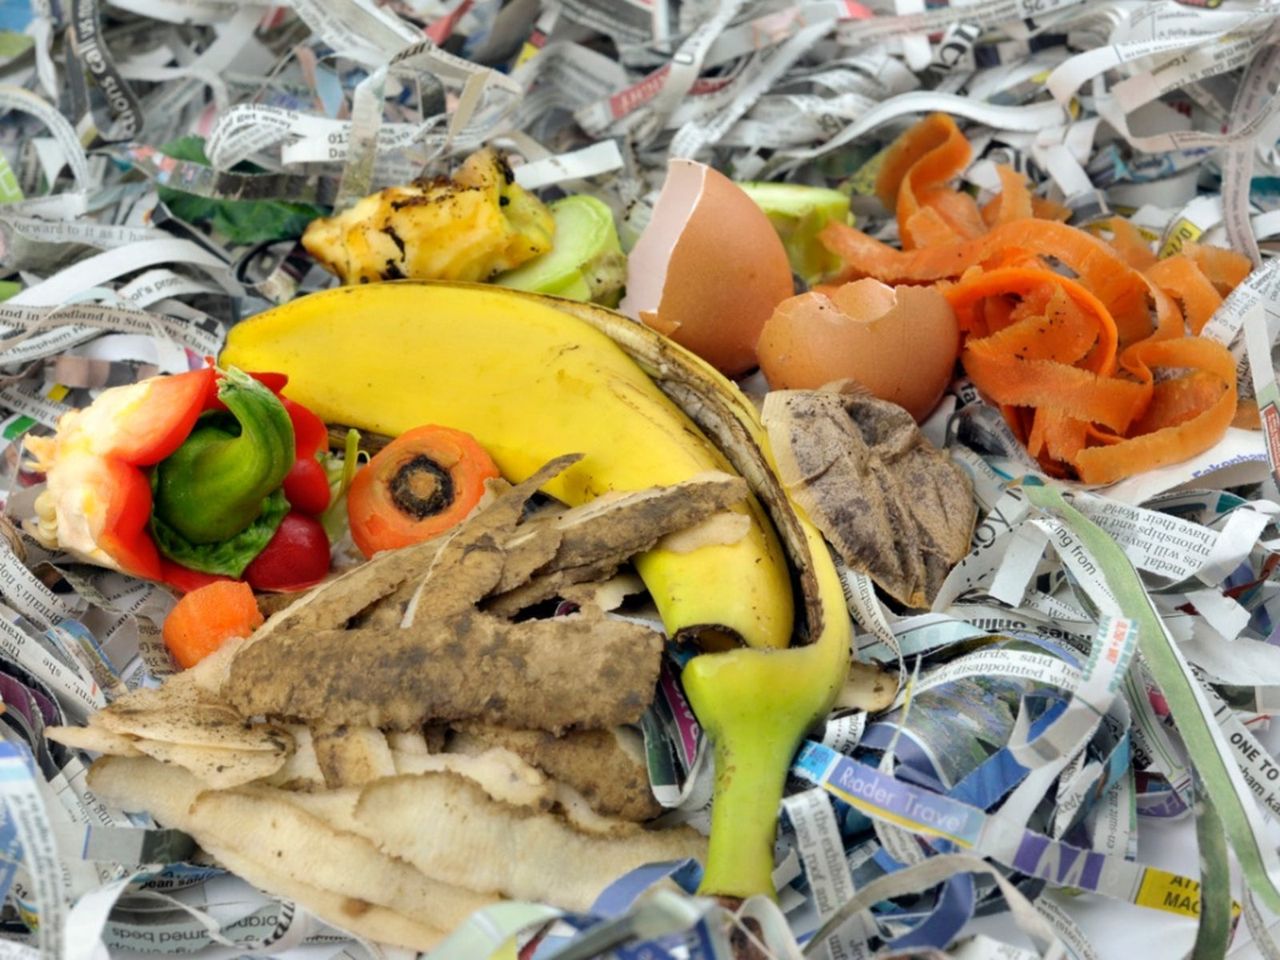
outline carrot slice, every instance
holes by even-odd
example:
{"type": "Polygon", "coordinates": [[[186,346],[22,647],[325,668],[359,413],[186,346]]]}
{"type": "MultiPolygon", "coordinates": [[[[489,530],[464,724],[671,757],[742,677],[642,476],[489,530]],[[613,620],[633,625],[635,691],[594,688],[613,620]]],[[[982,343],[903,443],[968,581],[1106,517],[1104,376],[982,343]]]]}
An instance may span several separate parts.
{"type": "Polygon", "coordinates": [[[1192,258],[1181,253],[1158,261],[1145,271],[1147,277],[1162,290],[1181,304],[1184,316],[1191,333],[1198,334],[1224,300],[1221,295],[1192,258]]]}
{"type": "Polygon", "coordinates": [[[1252,270],[1252,264],[1248,257],[1234,251],[1216,247],[1187,242],[1183,247],[1181,252],[1191,257],[1222,296],[1229,293],[1245,279],[1252,270]]]}
{"type": "Polygon", "coordinates": [[[165,619],[162,629],[164,643],[180,666],[186,670],[216,650],[231,637],[249,637],[264,620],[251,587],[243,581],[218,580],[185,594],[165,619]]]}
{"type": "Polygon", "coordinates": [[[912,212],[898,230],[905,249],[940,246],[964,241],[969,237],[960,231],[944,217],[940,211],[931,206],[924,206],[912,212]]]}
{"type": "Polygon", "coordinates": [[[895,210],[903,249],[980,235],[985,230],[975,204],[970,200],[968,206],[956,199],[959,195],[943,186],[965,169],[972,156],[972,148],[949,115],[933,114],[911,127],[888,149],[876,183],[876,194],[885,205],[895,210]],[[917,216],[927,209],[933,209],[933,214],[917,216]]]}
{"type": "Polygon", "coordinates": [[[973,239],[986,233],[987,229],[975,200],[967,193],[961,191],[942,188],[935,188],[926,195],[925,202],[928,208],[936,212],[951,228],[959,239],[973,239]]]}
{"type": "Polygon", "coordinates": [[[1059,409],[1039,408],[1034,411],[1033,428],[1027,442],[1028,451],[1034,456],[1042,460],[1042,466],[1047,466],[1055,462],[1066,464],[1072,463],[1077,453],[1084,447],[1087,440],[1087,422],[1070,416],[1059,409]]]}
{"type": "MultiPolygon", "coordinates": [[[[1006,301],[1011,296],[1019,297],[1009,316],[1009,322],[1018,323],[1031,317],[1038,317],[1043,316],[1049,305],[1057,288],[1052,283],[1044,283],[1015,295],[1005,296],[1006,301]]],[[[1029,266],[1040,269],[1045,269],[1043,264],[1037,261],[1033,264],[1009,264],[1001,266],[1029,266]]]]}
{"type": "Polygon", "coordinates": [[[1071,218],[1073,210],[1065,205],[1056,201],[1032,195],[1031,199],[1032,213],[1035,218],[1053,221],[1065,222],[1071,218]]]}
{"type": "Polygon", "coordinates": [[[1078,454],[1086,445],[1088,424],[1084,421],[1053,410],[1043,411],[1047,421],[1045,430],[1047,455],[1052,459],[1066,463],[1074,463],[1078,454]]]}
{"type": "Polygon", "coordinates": [[[1047,284],[1034,290],[1012,313],[1017,316],[1022,307],[1033,303],[1033,299],[1042,301],[1037,312],[1028,314],[980,341],[991,353],[1072,364],[1084,357],[1097,340],[1097,329],[1083,310],[1058,287],[1047,284]]]}
{"type": "Polygon", "coordinates": [[[929,185],[944,182],[959,173],[969,161],[972,150],[950,115],[935,113],[924,118],[899,136],[885,153],[875,184],[875,194],[887,209],[896,209],[901,189],[914,171],[916,177],[907,189],[918,190],[929,185]]]}
{"type": "Polygon", "coordinates": [[[1261,416],[1256,400],[1252,399],[1247,400],[1241,399],[1237,401],[1237,410],[1231,425],[1241,429],[1261,430],[1261,416]]]}
{"type": "Polygon", "coordinates": [[[1051,407],[1076,418],[1099,423],[1123,432],[1141,411],[1146,395],[1141,384],[1094,373],[1080,368],[1051,361],[1029,360],[989,355],[968,345],[960,355],[965,371],[982,392],[998,403],[1022,406],[1051,407]]]}
{"type": "Polygon", "coordinates": [[[1136,436],[1184,423],[1208,409],[1220,398],[1227,385],[1215,375],[1203,370],[1195,370],[1185,375],[1154,383],[1151,401],[1144,415],[1133,424],[1130,432],[1136,436]]]}
{"type": "Polygon", "coordinates": [[[983,218],[989,227],[1033,217],[1032,197],[1028,189],[1025,177],[1007,165],[998,163],[996,170],[1001,182],[1001,191],[983,210],[983,218]]]}
{"type": "Polygon", "coordinates": [[[403,433],[375,455],[356,475],[347,496],[347,510],[353,541],[367,558],[380,551],[402,547],[433,538],[457,525],[472,511],[484,494],[486,480],[500,477],[499,471],[483,447],[469,433],[441,426],[427,425],[403,433]]]}
{"type": "Polygon", "coordinates": [[[999,331],[1016,322],[1014,312],[1022,305],[1011,298],[1001,297],[991,297],[982,301],[980,312],[975,310],[971,316],[972,327],[969,331],[971,336],[984,337],[999,331]]]}
{"type": "Polygon", "coordinates": [[[1048,270],[1028,268],[1004,268],[983,273],[948,288],[943,291],[965,330],[965,319],[972,311],[972,305],[985,297],[1030,291],[1042,285],[1056,286],[1093,318],[1097,328],[1099,350],[1091,368],[1092,372],[1108,375],[1114,371],[1117,345],[1117,331],[1115,322],[1104,304],[1081,284],[1048,270]]]}

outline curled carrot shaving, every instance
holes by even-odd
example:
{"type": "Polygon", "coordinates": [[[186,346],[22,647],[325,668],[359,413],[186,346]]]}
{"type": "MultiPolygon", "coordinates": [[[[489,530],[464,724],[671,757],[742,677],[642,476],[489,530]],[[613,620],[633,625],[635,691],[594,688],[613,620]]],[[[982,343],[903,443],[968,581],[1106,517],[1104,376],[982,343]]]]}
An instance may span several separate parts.
{"type": "Polygon", "coordinates": [[[944,183],[964,170],[972,156],[971,148],[952,118],[946,114],[934,113],[917,123],[896,140],[885,153],[875,184],[876,195],[887,208],[896,210],[904,191],[913,199],[917,192],[944,183]]]}
{"type": "Polygon", "coordinates": [[[1032,199],[1024,177],[1008,165],[998,164],[996,170],[1001,182],[1001,192],[982,209],[983,220],[989,227],[1022,219],[1028,219],[1034,216],[1032,199]]]}
{"type": "Polygon", "coordinates": [[[1251,399],[1247,400],[1239,399],[1237,403],[1237,410],[1231,425],[1238,428],[1256,430],[1261,430],[1261,416],[1256,400],[1251,399]]]}
{"type": "Polygon", "coordinates": [[[943,189],[926,194],[927,205],[911,215],[902,229],[903,237],[910,237],[914,246],[923,246],[931,242],[950,242],[975,238],[984,234],[987,229],[975,200],[967,194],[943,189]]]}
{"type": "Polygon", "coordinates": [[[1191,257],[1184,254],[1178,254],[1156,262],[1145,271],[1147,277],[1158,287],[1181,304],[1186,323],[1193,334],[1198,334],[1224,300],[1213,284],[1191,257]]]}
{"type": "Polygon", "coordinates": [[[1099,423],[1118,431],[1125,431],[1143,404],[1145,396],[1142,384],[1096,374],[1077,367],[1045,360],[1025,360],[995,355],[966,346],[961,356],[965,371],[979,388],[996,402],[1009,405],[1037,407],[1051,406],[1072,417],[1099,423]]]}
{"type": "Polygon", "coordinates": [[[1032,306],[1018,319],[1000,328],[991,328],[995,331],[981,341],[992,351],[1027,359],[1047,360],[1071,365],[1083,358],[1097,341],[1098,331],[1086,311],[1068,297],[1060,286],[1045,284],[1032,290],[1012,312],[1011,317],[1019,316],[1023,307],[1032,306]]]}
{"type": "Polygon", "coordinates": [[[876,183],[876,194],[884,205],[896,212],[901,240],[905,249],[979,236],[985,228],[975,202],[947,188],[946,184],[964,170],[972,156],[972,149],[952,118],[944,114],[933,114],[914,126],[895,142],[886,153],[876,183]]]}
{"type": "Polygon", "coordinates": [[[932,206],[925,206],[910,214],[900,228],[900,234],[904,247],[908,249],[927,246],[933,246],[962,241],[968,238],[968,234],[962,233],[958,227],[947,220],[941,211],[932,206]]]}
{"type": "MultiPolygon", "coordinates": [[[[1237,402],[1235,363],[1229,351],[1215,341],[1194,338],[1154,341],[1134,346],[1148,366],[1186,368],[1216,377],[1222,386],[1216,398],[1196,412],[1180,410],[1181,421],[1108,445],[1092,446],[1080,451],[1073,462],[1081,479],[1088,483],[1111,483],[1140,471],[1153,469],[1183,460],[1206,450],[1220,439],[1234,418],[1237,402]]],[[[1202,388],[1196,394],[1202,402],[1206,399],[1202,388]]]]}
{"type": "Polygon", "coordinates": [[[978,274],[942,291],[955,312],[963,330],[972,329],[972,323],[965,322],[972,314],[972,306],[977,301],[990,296],[1027,293],[1045,285],[1058,288],[1094,318],[1097,345],[1090,368],[1092,372],[1109,376],[1115,369],[1117,338],[1117,329],[1114,321],[1104,304],[1081,284],[1048,270],[1023,268],[1006,268],[978,274]]]}
{"type": "Polygon", "coordinates": [[[1180,252],[1191,257],[1213,285],[1224,297],[1247,277],[1252,268],[1252,263],[1245,255],[1229,250],[1187,242],[1180,252]]]}
{"type": "Polygon", "coordinates": [[[1111,232],[1112,236],[1110,243],[1125,262],[1136,270],[1145,271],[1155,264],[1157,259],[1149,243],[1137,227],[1120,217],[1113,217],[1103,223],[1104,227],[1111,232]]]}
{"type": "Polygon", "coordinates": [[[1045,430],[1047,456],[1051,462],[1074,463],[1079,453],[1085,446],[1088,433],[1088,423],[1055,410],[1043,410],[1036,413],[1044,416],[1047,422],[1045,430]]]}
{"type": "Polygon", "coordinates": [[[1023,294],[1022,304],[1007,311],[1012,319],[1025,304],[1025,314],[986,336],[970,335],[960,356],[966,372],[982,392],[1002,407],[1034,409],[1030,430],[1019,420],[1019,431],[1030,451],[1048,470],[1056,463],[1069,464],[1085,482],[1106,483],[1194,455],[1216,442],[1236,414],[1235,368],[1230,353],[1217,342],[1191,337],[1151,339],[1126,347],[1116,363],[1114,326],[1101,303],[1077,283],[1046,270],[1007,269],[969,275],[944,291],[963,326],[980,305],[1023,294]],[[1174,367],[1189,372],[1156,384],[1153,368],[1174,367]],[[1130,376],[1113,376],[1118,366],[1130,376]]]}
{"type": "Polygon", "coordinates": [[[986,265],[1011,247],[1042,257],[1052,257],[1074,272],[1081,283],[1105,304],[1121,330],[1122,341],[1126,343],[1145,338],[1153,330],[1148,307],[1149,288],[1141,273],[1128,266],[1107,243],[1072,226],[1034,218],[1000,225],[978,239],[902,252],[846,225],[832,221],[818,235],[825,247],[849,263],[848,280],[868,275],[889,284],[929,282],[957,277],[974,265],[986,265]]]}
{"type": "Polygon", "coordinates": [[[1065,222],[1071,218],[1073,210],[1065,205],[1053,200],[1032,195],[1031,199],[1032,213],[1035,218],[1054,221],[1065,222]]]}

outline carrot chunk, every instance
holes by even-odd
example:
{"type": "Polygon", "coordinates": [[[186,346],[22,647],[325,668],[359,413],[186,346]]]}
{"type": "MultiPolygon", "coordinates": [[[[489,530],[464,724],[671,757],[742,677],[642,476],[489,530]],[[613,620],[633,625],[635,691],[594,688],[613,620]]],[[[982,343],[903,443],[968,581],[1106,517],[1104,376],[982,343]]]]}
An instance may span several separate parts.
{"type": "Polygon", "coordinates": [[[190,668],[216,650],[227,640],[234,637],[248,637],[264,620],[251,587],[243,581],[219,580],[208,584],[184,595],[165,620],[162,629],[162,636],[166,646],[182,668],[190,668]]]}

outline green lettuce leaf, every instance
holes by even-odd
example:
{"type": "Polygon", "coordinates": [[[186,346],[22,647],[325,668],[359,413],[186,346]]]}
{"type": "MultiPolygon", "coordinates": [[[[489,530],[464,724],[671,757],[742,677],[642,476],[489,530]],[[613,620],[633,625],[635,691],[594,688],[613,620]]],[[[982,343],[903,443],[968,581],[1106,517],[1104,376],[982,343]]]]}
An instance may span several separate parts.
{"type": "MultiPolygon", "coordinates": [[[[273,200],[215,200],[161,186],[158,190],[159,198],[175,216],[189,223],[207,226],[233,244],[252,244],[270,240],[291,239],[301,235],[312,219],[328,214],[325,209],[314,205],[273,200]]],[[[189,135],[170,142],[160,148],[167,157],[208,166],[209,162],[204,150],[204,138],[189,135]]],[[[250,164],[239,164],[236,169],[245,172],[256,172],[257,168],[250,164]]]]}
{"type": "Polygon", "coordinates": [[[252,560],[266,547],[290,508],[289,504],[281,487],[268,496],[259,515],[249,527],[231,539],[211,544],[192,544],[153,512],[150,522],[150,531],[160,551],[163,555],[188,568],[211,574],[220,574],[239,578],[252,560]]]}

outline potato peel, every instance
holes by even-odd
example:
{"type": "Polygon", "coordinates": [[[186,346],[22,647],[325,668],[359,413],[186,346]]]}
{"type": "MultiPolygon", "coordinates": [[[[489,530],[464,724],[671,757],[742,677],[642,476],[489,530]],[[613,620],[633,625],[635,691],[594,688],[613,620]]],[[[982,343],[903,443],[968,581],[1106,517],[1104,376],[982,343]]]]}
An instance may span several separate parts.
{"type": "Polygon", "coordinates": [[[587,911],[602,890],[627,871],[651,862],[705,856],[705,839],[688,828],[629,832],[622,836],[590,836],[557,819],[493,801],[471,782],[445,773],[382,779],[363,789],[353,815],[366,836],[376,840],[382,850],[396,852],[428,875],[445,882],[517,899],[543,902],[571,910],[587,911]],[[421,829],[423,823],[433,824],[430,830],[421,829]]]}

